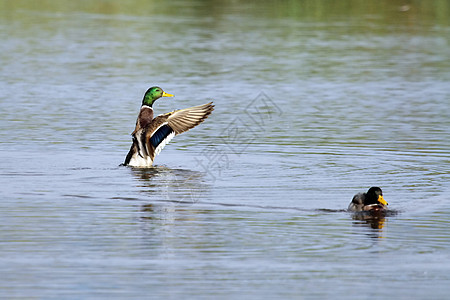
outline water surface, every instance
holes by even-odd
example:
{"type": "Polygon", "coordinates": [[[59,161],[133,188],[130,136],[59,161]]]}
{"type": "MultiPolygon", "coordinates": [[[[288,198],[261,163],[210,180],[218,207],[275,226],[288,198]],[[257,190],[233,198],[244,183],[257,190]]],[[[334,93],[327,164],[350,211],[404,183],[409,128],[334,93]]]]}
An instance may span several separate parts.
{"type": "Polygon", "coordinates": [[[420,2],[382,1],[373,4],[350,0],[332,4],[327,1],[277,2],[250,3],[194,0],[181,2],[112,1],[94,2],[43,1],[39,6],[26,1],[0,1],[0,123],[1,181],[0,260],[1,267],[0,296],[7,298],[211,298],[355,298],[445,299],[450,291],[449,237],[450,99],[449,4],[445,1],[420,2]],[[176,97],[156,102],[157,114],[214,100],[217,109],[202,125],[174,139],[155,160],[155,169],[136,169],[119,166],[126,156],[143,92],[156,84],[176,97]],[[383,188],[385,198],[396,214],[375,223],[352,218],[345,210],[353,195],[375,185],[383,188]]]}

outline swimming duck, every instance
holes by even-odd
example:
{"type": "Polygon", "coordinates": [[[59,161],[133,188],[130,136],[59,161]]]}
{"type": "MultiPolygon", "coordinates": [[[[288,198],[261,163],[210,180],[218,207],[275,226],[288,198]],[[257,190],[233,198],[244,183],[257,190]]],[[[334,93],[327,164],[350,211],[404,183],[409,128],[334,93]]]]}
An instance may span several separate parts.
{"type": "Polygon", "coordinates": [[[365,193],[359,193],[354,196],[351,202],[348,207],[348,211],[357,212],[367,211],[372,212],[383,212],[387,210],[388,203],[384,200],[383,195],[381,188],[377,187],[372,187],[365,193]]]}
{"type": "Polygon", "coordinates": [[[142,101],[142,105],[137,119],[135,130],[131,133],[133,143],[123,165],[137,167],[151,167],[155,157],[174,136],[189,130],[203,122],[211,113],[214,109],[212,102],[201,105],[166,113],[153,118],[153,105],[155,101],[162,97],[173,97],[173,95],[165,92],[159,87],[151,87],[146,92],[142,101]]]}

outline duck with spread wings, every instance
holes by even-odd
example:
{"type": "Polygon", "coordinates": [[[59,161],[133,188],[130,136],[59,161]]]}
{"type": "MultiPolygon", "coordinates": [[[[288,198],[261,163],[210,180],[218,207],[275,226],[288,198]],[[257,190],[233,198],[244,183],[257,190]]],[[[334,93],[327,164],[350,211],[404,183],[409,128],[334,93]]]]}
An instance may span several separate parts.
{"type": "Polygon", "coordinates": [[[212,102],[197,106],[178,110],[163,114],[153,118],[153,105],[156,100],[162,97],[173,97],[173,95],[166,93],[159,87],[150,87],[145,94],[137,120],[135,129],[132,134],[132,139],[133,143],[123,165],[135,167],[151,167],[153,163],[155,156],[159,154],[166,144],[175,136],[189,130],[203,122],[212,112],[214,109],[212,102]]]}

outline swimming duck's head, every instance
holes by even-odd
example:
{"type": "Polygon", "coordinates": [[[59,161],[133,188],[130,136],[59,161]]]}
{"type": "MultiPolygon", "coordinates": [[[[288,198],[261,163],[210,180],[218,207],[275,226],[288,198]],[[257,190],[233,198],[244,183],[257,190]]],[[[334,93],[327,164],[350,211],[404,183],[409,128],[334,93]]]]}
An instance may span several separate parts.
{"type": "Polygon", "coordinates": [[[165,92],[159,87],[152,87],[148,89],[145,94],[142,103],[142,105],[146,105],[152,107],[153,103],[158,99],[162,97],[173,97],[173,95],[165,92]]]}
{"type": "Polygon", "coordinates": [[[371,187],[366,194],[365,201],[364,205],[375,204],[381,204],[385,206],[389,204],[384,200],[383,195],[381,188],[377,187],[371,187]]]}

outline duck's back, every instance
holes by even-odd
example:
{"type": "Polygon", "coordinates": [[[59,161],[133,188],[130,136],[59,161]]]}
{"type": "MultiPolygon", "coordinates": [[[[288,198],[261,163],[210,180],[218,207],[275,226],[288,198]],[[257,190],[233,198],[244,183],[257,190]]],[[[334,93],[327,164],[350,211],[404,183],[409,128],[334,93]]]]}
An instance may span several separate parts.
{"type": "Polygon", "coordinates": [[[348,207],[348,210],[351,211],[361,211],[363,210],[365,195],[365,193],[359,193],[355,195],[354,196],[351,202],[348,207]]]}

